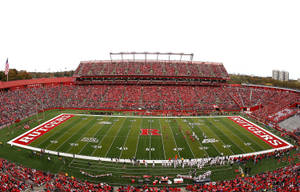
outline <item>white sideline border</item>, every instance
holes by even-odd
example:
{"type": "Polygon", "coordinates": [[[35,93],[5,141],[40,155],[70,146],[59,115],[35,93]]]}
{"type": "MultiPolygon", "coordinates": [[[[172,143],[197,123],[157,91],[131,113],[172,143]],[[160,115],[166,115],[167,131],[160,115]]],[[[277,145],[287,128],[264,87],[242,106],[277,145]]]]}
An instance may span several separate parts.
{"type": "MultiPolygon", "coordinates": [[[[80,155],[68,153],[54,151],[30,146],[18,144],[13,142],[14,141],[33,130],[51,121],[61,115],[87,116],[99,116],[103,117],[138,118],[207,118],[230,117],[234,117],[234,116],[174,116],[170,117],[166,116],[132,116],[110,115],[97,115],[83,114],[79,114],[61,113],[53,118],[33,128],[11,140],[6,143],[10,144],[11,146],[15,146],[34,151],[41,152],[43,149],[43,153],[65,157],[77,158],[78,159],[91,160],[108,162],[131,163],[132,163],[131,159],[126,159],[108,158],[92,156],[80,155]]],[[[264,154],[291,148],[293,147],[293,145],[281,138],[268,131],[256,124],[240,116],[236,116],[235,117],[239,117],[246,121],[251,123],[256,126],[278,139],[285,142],[288,145],[284,147],[265,150],[256,152],[248,153],[233,155],[229,156],[229,158],[244,157],[264,154]]],[[[144,162],[157,164],[166,163],[170,161],[168,160],[139,160],[140,162],[146,161],[144,162]]],[[[193,161],[197,161],[201,159],[206,159],[204,158],[198,158],[196,159],[190,159],[193,161]]],[[[184,161],[188,161],[190,160],[184,159],[184,161]]],[[[213,157],[207,157],[210,158],[215,158],[213,157]]]]}
{"type": "Polygon", "coordinates": [[[15,144],[14,142],[13,144],[13,141],[18,139],[23,136],[35,129],[44,125],[50,122],[60,116],[64,114],[63,112],[62,114],[60,114],[47,121],[43,123],[38,125],[35,127],[31,129],[30,129],[22,134],[11,140],[6,143],[13,145],[12,144],[16,145],[15,144]]]}

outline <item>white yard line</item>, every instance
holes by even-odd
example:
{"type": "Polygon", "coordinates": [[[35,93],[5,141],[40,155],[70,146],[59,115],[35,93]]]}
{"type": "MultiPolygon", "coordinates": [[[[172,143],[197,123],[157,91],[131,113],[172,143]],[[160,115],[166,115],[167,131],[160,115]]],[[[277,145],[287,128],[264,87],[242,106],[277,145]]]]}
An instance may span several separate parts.
{"type": "Polygon", "coordinates": [[[114,137],[114,140],[112,142],[110,147],[107,151],[105,155],[105,157],[106,157],[114,143],[114,142],[116,139],[120,131],[123,127],[124,124],[127,119],[126,119],[122,122],[122,126],[120,126],[117,133],[114,137]]]}
{"type": "MultiPolygon", "coordinates": [[[[152,134],[150,134],[150,135],[149,139],[150,137],[149,146],[149,159],[151,159],[151,138],[152,134]]],[[[152,123],[152,120],[150,120],[150,130],[152,126],[151,127],[152,123]]]]}
{"type": "MultiPolygon", "coordinates": [[[[122,149],[124,149],[125,145],[126,144],[131,130],[132,130],[133,126],[133,122],[132,121],[130,127],[131,127],[127,134],[126,138],[122,147],[124,148],[122,149]]],[[[123,151],[125,150],[122,150],[119,156],[119,159],[122,155],[123,151]]]]}
{"type": "MultiPolygon", "coordinates": [[[[196,158],[196,157],[193,151],[192,150],[192,149],[189,144],[189,143],[184,136],[184,133],[182,133],[181,129],[178,128],[181,134],[183,135],[184,139],[187,144],[189,148],[192,153],[193,157],[196,158]]],[[[179,124],[177,120],[176,122],[179,127],[179,124]]]]}
{"type": "MultiPolygon", "coordinates": [[[[223,143],[223,146],[225,146],[225,145],[224,141],[220,139],[220,138],[214,131],[210,129],[210,130],[215,137],[219,139],[218,140],[222,143],[223,143]]],[[[230,147],[229,147],[225,149],[227,149],[229,148],[230,152],[231,150],[232,155],[236,154],[232,151],[230,147]]],[[[223,153],[223,155],[224,155],[224,154],[223,153]]]]}
{"type": "Polygon", "coordinates": [[[162,129],[160,121],[160,119],[158,119],[159,124],[161,133],[160,136],[161,134],[162,143],[164,155],[164,159],[166,159],[165,151],[164,146],[164,142],[162,134],[162,129]]]}
{"type": "MultiPolygon", "coordinates": [[[[250,140],[258,146],[260,146],[259,142],[258,144],[257,141],[253,140],[251,136],[248,136],[242,132],[241,133],[241,134],[248,138],[250,140]]],[[[254,135],[252,136],[259,138],[250,132],[246,130],[250,135],[254,135]]],[[[240,125],[236,124],[233,120],[232,122],[239,126],[240,125]]],[[[236,129],[235,127],[234,129],[236,129]]],[[[255,149],[254,151],[256,151],[255,149]]]]}
{"type": "MultiPolygon", "coordinates": [[[[136,147],[135,157],[135,159],[137,154],[138,148],[140,137],[140,132],[138,135],[138,139],[136,147]]],[[[140,128],[140,131],[142,126],[142,121],[144,120],[141,120],[139,128],[140,128]]]]}
{"type": "MultiPolygon", "coordinates": [[[[220,152],[215,144],[216,143],[209,143],[212,144],[218,153],[221,154],[221,152],[220,152]]],[[[199,127],[198,128],[202,131],[200,132],[206,133],[199,127]]],[[[198,121],[196,121],[199,123],[202,123],[198,121]]],[[[205,126],[206,128],[206,125],[202,125],[205,126]]],[[[196,118],[196,120],[197,120],[197,119],[196,118]]],[[[197,124],[197,126],[198,126],[198,125],[197,124]]],[[[208,128],[209,130],[209,127],[208,128]]],[[[205,133],[205,135],[206,135],[206,134],[205,133]]],[[[199,140],[199,142],[200,142],[200,141],[199,140]]],[[[206,150],[205,149],[205,151],[206,151],[206,150]]]]}
{"type": "MultiPolygon", "coordinates": [[[[177,148],[178,150],[178,145],[177,145],[174,133],[171,127],[170,126],[169,122],[167,122],[169,129],[171,129],[171,131],[173,135],[174,142],[176,146],[176,150],[177,148]]],[[[177,150],[177,155],[178,153],[179,158],[181,158],[180,154],[181,153],[177,150]]]]}
{"type": "MultiPolygon", "coordinates": [[[[113,125],[114,127],[114,125],[116,122],[114,120],[110,127],[105,133],[102,137],[98,142],[97,144],[99,145],[102,141],[104,137],[105,139],[105,137],[109,131],[109,130],[113,125]]],[[[92,155],[96,152],[94,151],[97,151],[97,148],[96,148],[92,151],[91,155],[92,155]]],[[[111,119],[114,117],[109,118],[111,119]]]]}
{"type": "MultiPolygon", "coordinates": [[[[43,140],[40,144],[39,142],[38,146],[40,146],[48,141],[48,139],[43,140]]],[[[56,132],[52,132],[51,137],[50,135],[49,140],[55,133],[56,132]],[[53,135],[52,136],[52,134],[53,134],[53,135]]],[[[66,124],[68,125],[72,123],[72,121],[70,121],[66,124]]],[[[46,149],[49,145],[53,144],[51,143],[49,144],[45,147],[46,149]]],[[[50,130],[49,132],[46,133],[49,133],[50,132],[51,134],[50,130]]],[[[57,140],[57,138],[54,139],[57,140]]],[[[66,123],[65,121],[64,123],[66,123]]],[[[56,128],[56,130],[57,130],[57,129],[56,128]]],[[[59,138],[59,137],[58,136],[58,138],[59,138]]],[[[50,141],[51,141],[51,140],[50,139],[50,141]]]]}
{"type": "MultiPolygon", "coordinates": [[[[242,132],[240,132],[241,134],[250,140],[257,145],[259,145],[257,143],[252,140],[252,138],[250,138],[242,132]]],[[[243,143],[247,141],[243,141],[238,135],[236,135],[235,131],[232,131],[232,133],[243,143]]],[[[250,147],[255,153],[256,150],[250,145],[247,146],[250,147]]],[[[236,130],[236,128],[233,126],[231,126],[235,128],[232,129],[236,130]]]]}
{"type": "MultiPolygon", "coordinates": [[[[212,124],[219,130],[224,134],[224,136],[228,138],[231,142],[235,144],[239,149],[245,153],[247,152],[243,149],[239,147],[240,145],[235,142],[233,141],[235,140],[233,140],[228,137],[227,136],[225,133],[223,133],[222,128],[221,128],[213,122],[212,124]]],[[[243,145],[244,143],[239,139],[241,138],[237,137],[233,131],[231,131],[242,143],[243,145]]]]}
{"type": "MultiPolygon", "coordinates": [[[[67,139],[61,144],[57,147],[56,148],[55,150],[59,149],[61,146],[65,144],[68,140],[74,136],[74,134],[75,134],[79,131],[81,130],[79,128],[79,130],[73,133],[70,137],[67,138],[69,139],[67,139]]],[[[57,140],[58,142],[59,138],[60,138],[64,136],[67,132],[66,133],[59,136],[57,140]]],[[[85,123],[84,125],[88,124],[92,119],[91,120],[85,123]]]]}
{"type": "MultiPolygon", "coordinates": [[[[80,154],[85,147],[90,143],[88,142],[86,142],[86,143],[82,148],[77,154],[80,154]]],[[[99,129],[98,131],[95,131],[97,132],[93,135],[91,136],[94,137],[97,135],[97,134],[104,125],[105,124],[102,124],[99,129]]],[[[79,141],[82,137],[83,136],[85,135],[83,135],[78,139],[79,141]]],[[[70,148],[67,152],[71,149],[73,148],[70,148]]],[[[91,129],[93,127],[92,125],[91,129]]],[[[106,121],[106,120],[105,119],[105,121],[106,121]]],[[[94,124],[94,126],[95,126],[95,125],[94,124]]],[[[86,133],[86,132],[85,131],[85,133],[86,133]]]]}
{"type": "MultiPolygon", "coordinates": [[[[200,146],[205,147],[204,144],[203,146],[200,140],[197,141],[199,142],[200,146]]],[[[205,154],[206,152],[207,157],[209,157],[209,156],[208,152],[204,149],[205,154]]],[[[189,126],[190,130],[193,130],[193,127],[192,129],[188,123],[188,128],[189,126]]],[[[200,129],[200,127],[198,127],[200,125],[195,125],[193,126],[198,126],[196,127],[200,129]]],[[[189,122],[190,122],[190,121],[189,120],[189,122]]],[[[194,122],[194,121],[193,120],[193,122],[194,122]]],[[[202,132],[202,131],[201,130],[201,132],[202,132]]],[[[195,132],[195,134],[196,134],[196,133],[195,132]]],[[[198,135],[198,137],[199,137],[199,136],[198,135]]]]}

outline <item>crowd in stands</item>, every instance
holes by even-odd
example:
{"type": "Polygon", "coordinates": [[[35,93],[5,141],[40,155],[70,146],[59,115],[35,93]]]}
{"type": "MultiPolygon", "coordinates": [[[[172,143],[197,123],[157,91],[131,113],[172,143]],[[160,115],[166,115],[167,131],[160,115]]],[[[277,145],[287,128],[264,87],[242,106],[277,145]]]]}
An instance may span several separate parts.
{"type": "Polygon", "coordinates": [[[286,91],[271,89],[255,88],[244,86],[240,87],[227,87],[229,90],[230,95],[234,98],[236,102],[238,102],[239,106],[244,107],[250,107],[262,105],[271,105],[270,108],[273,108],[277,106],[281,107],[281,108],[286,106],[290,104],[296,100],[299,95],[299,94],[287,91],[286,91]]]}
{"type": "Polygon", "coordinates": [[[88,182],[84,182],[80,181],[73,177],[69,177],[64,175],[56,175],[29,168],[24,167],[10,162],[9,161],[0,159],[0,191],[7,192],[18,192],[28,190],[33,191],[35,187],[40,187],[40,191],[50,192],[54,191],[77,192],[104,191],[106,192],[113,191],[112,187],[104,183],[94,184],[88,182]]]}
{"type": "Polygon", "coordinates": [[[81,108],[139,110],[186,111],[212,111],[217,108],[223,111],[239,111],[240,107],[248,107],[259,106],[252,114],[263,119],[278,122],[298,112],[300,110],[292,110],[287,107],[297,100],[300,95],[295,93],[277,90],[246,87],[224,87],[202,86],[165,86],[119,85],[56,85],[54,86],[41,86],[24,88],[5,91],[0,89],[0,126],[11,123],[45,109],[61,107],[64,108],[81,108]]]}
{"type": "MultiPolygon", "coordinates": [[[[55,191],[78,192],[109,191],[113,191],[113,187],[107,184],[103,183],[94,184],[86,181],[82,181],[78,180],[72,176],[57,174],[46,173],[41,171],[14,164],[6,160],[0,159],[0,190],[4,192],[17,192],[29,190],[32,191],[37,189],[48,192],[55,191]]],[[[299,181],[300,177],[300,164],[295,164],[291,162],[289,166],[277,169],[277,170],[258,174],[253,176],[249,176],[237,175],[236,179],[214,182],[208,182],[201,184],[187,185],[184,190],[191,191],[236,191],[243,192],[254,191],[258,192],[263,191],[290,192],[298,192],[300,189],[300,185],[299,181]]],[[[144,185],[135,187],[128,185],[130,186],[121,186],[116,190],[121,192],[146,191],[182,191],[181,188],[165,186],[163,187],[159,187],[144,185]]]]}
{"type": "Polygon", "coordinates": [[[254,191],[258,192],[265,191],[288,192],[297,192],[300,190],[300,186],[299,182],[300,176],[299,172],[300,170],[300,165],[292,165],[287,167],[281,168],[274,171],[263,173],[250,177],[237,177],[236,179],[227,181],[222,181],[214,183],[212,182],[208,184],[198,185],[190,185],[185,188],[189,191],[198,191],[202,192],[207,191],[217,192],[218,191],[230,191],[243,192],[254,191]]]}
{"type": "Polygon", "coordinates": [[[203,62],[196,62],[192,63],[188,62],[179,62],[157,61],[134,61],[112,61],[114,62],[106,61],[88,61],[86,62],[81,62],[79,66],[75,72],[75,76],[91,76],[114,75],[144,75],[153,76],[151,75],[160,76],[175,76],[184,77],[188,76],[197,77],[208,77],[212,78],[214,77],[223,78],[227,79],[229,77],[224,67],[221,63],[203,62]]]}
{"type": "Polygon", "coordinates": [[[156,186],[151,187],[147,185],[139,186],[138,187],[132,186],[128,185],[130,186],[122,186],[117,189],[118,192],[178,192],[182,191],[182,189],[178,187],[170,187],[166,186],[162,187],[154,187],[156,186]]]}
{"type": "Polygon", "coordinates": [[[270,121],[277,123],[297,113],[298,110],[290,108],[288,107],[296,102],[300,95],[294,92],[273,89],[255,88],[251,87],[243,86],[241,87],[226,87],[227,91],[235,102],[241,107],[257,107],[257,110],[253,111],[253,115],[262,119],[270,121]]]}
{"type": "Polygon", "coordinates": [[[144,86],[134,85],[130,86],[116,85],[112,86],[104,85],[89,85],[85,86],[69,85],[59,85],[55,86],[43,86],[4,91],[0,91],[0,100],[1,104],[0,109],[0,126],[6,124],[11,123],[45,109],[60,107],[67,108],[85,108],[108,109],[122,109],[139,110],[137,109],[152,110],[196,111],[213,110],[216,103],[221,110],[237,110],[240,108],[233,101],[228,94],[224,94],[224,92],[221,88],[215,87],[174,86],[144,86]]]}

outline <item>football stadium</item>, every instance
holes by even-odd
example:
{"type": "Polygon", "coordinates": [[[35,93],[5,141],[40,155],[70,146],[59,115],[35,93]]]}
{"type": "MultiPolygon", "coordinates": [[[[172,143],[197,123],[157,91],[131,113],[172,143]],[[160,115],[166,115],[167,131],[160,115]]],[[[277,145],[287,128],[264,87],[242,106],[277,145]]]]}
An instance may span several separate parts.
{"type": "Polygon", "coordinates": [[[110,54],[110,60],[99,60],[81,61],[72,77],[39,78],[23,80],[0,82],[0,171],[1,191],[266,191],[299,191],[299,146],[300,91],[271,86],[248,84],[229,84],[230,77],[223,63],[195,61],[193,53],[121,52],[110,54]],[[292,129],[285,129],[286,125],[292,125],[292,129]]]}

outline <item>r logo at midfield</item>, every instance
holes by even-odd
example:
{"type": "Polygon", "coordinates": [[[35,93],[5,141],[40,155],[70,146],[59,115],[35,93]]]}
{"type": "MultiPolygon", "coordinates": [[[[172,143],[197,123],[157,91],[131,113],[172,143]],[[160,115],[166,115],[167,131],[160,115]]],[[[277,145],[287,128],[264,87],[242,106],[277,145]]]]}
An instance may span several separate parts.
{"type": "Polygon", "coordinates": [[[161,134],[157,133],[160,131],[156,129],[141,129],[141,134],[139,135],[158,135],[158,136],[161,134]]]}

